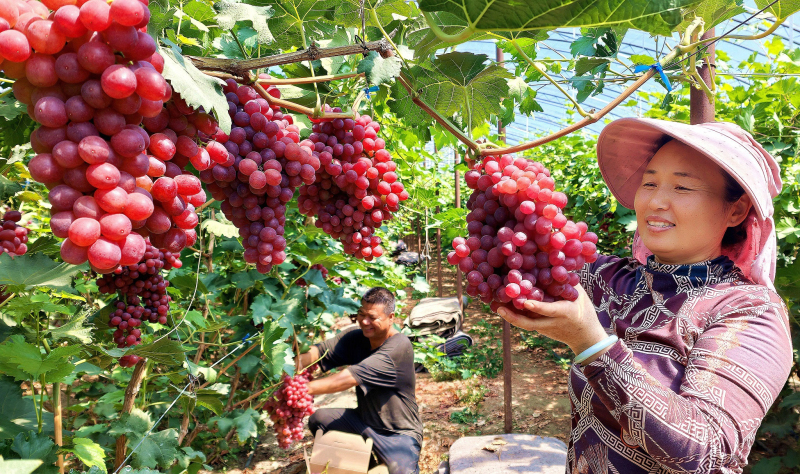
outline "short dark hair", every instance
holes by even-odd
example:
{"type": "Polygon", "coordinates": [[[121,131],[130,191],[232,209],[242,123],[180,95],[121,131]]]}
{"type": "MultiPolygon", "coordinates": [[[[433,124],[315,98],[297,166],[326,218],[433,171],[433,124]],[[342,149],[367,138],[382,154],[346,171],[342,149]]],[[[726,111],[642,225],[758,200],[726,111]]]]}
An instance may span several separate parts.
{"type": "Polygon", "coordinates": [[[384,306],[384,312],[387,314],[391,314],[395,312],[395,297],[389,290],[383,287],[372,287],[363,296],[360,303],[375,304],[380,304],[384,306]]]}

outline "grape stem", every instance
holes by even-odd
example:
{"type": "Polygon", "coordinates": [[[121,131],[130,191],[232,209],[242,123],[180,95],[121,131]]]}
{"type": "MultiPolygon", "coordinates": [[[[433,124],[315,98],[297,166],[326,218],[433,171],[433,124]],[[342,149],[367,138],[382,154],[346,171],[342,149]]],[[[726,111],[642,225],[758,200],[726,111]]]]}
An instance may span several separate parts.
{"type": "Polygon", "coordinates": [[[287,78],[285,79],[281,78],[257,79],[256,82],[260,84],[273,85],[285,85],[308,84],[316,82],[326,82],[336,80],[346,79],[356,77],[364,78],[366,73],[348,73],[348,74],[313,76],[309,77],[287,78]]]}
{"type": "Polygon", "coordinates": [[[583,117],[590,116],[573,97],[541,67],[526,54],[515,39],[511,39],[511,43],[520,55],[527,63],[552,84],[564,95],[570,100],[576,109],[577,112],[583,117]]]}
{"type": "Polygon", "coordinates": [[[423,100],[419,96],[412,88],[409,84],[407,76],[402,73],[397,79],[400,83],[407,91],[412,101],[421,108],[445,129],[470,148],[475,150],[479,149],[479,145],[467,136],[455,125],[448,119],[440,114],[423,100]]]}
{"type": "Polygon", "coordinates": [[[392,39],[387,33],[382,26],[377,15],[376,11],[373,7],[370,11],[370,14],[373,21],[381,32],[384,38],[388,41],[407,69],[410,69],[410,66],[406,60],[401,53],[397,46],[392,39]]]}

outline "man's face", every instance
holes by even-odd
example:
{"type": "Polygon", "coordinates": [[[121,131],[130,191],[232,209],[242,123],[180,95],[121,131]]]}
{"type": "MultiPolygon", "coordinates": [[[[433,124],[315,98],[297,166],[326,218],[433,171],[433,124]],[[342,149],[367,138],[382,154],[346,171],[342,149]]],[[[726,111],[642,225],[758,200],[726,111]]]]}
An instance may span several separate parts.
{"type": "Polygon", "coordinates": [[[365,337],[370,338],[383,336],[389,331],[392,326],[393,317],[393,313],[387,315],[385,306],[383,304],[369,303],[362,303],[357,315],[357,321],[365,337]]]}

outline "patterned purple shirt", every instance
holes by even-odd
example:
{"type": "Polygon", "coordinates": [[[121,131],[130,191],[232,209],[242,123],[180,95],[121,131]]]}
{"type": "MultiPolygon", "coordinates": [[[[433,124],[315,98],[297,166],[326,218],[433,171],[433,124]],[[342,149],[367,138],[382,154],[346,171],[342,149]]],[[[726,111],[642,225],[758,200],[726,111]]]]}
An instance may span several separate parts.
{"type": "Polygon", "coordinates": [[[780,296],[764,287],[748,281],[726,256],[693,265],[667,265],[656,263],[652,256],[645,266],[632,259],[605,256],[584,268],[580,280],[595,307],[602,326],[620,338],[604,355],[588,365],[573,364],[569,387],[572,409],[572,426],[566,473],[596,474],[603,473],[741,473],[761,422],[788,377],[793,358],[786,306],[780,296]]]}

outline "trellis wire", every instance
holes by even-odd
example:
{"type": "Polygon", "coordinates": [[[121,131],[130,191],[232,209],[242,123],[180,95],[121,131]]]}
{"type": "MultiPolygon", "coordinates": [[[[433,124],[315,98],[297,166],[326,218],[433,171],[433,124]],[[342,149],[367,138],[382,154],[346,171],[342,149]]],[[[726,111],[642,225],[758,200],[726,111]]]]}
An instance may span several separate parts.
{"type": "MultiPolygon", "coordinates": [[[[179,391],[178,395],[172,402],[161,416],[150,428],[131,451],[117,468],[113,472],[112,474],[116,474],[124,467],[126,463],[144,441],[160,423],[181,397],[185,394],[187,390],[193,383],[191,380],[183,389],[179,391]]],[[[246,336],[240,344],[234,349],[211,365],[209,369],[213,368],[219,364],[228,357],[234,353],[250,341],[250,342],[261,334],[260,332],[250,337],[246,336]]]]}

